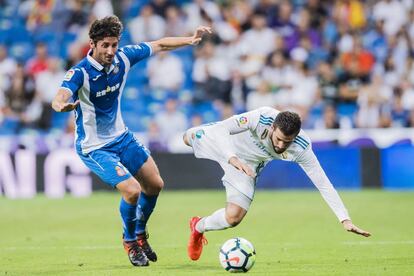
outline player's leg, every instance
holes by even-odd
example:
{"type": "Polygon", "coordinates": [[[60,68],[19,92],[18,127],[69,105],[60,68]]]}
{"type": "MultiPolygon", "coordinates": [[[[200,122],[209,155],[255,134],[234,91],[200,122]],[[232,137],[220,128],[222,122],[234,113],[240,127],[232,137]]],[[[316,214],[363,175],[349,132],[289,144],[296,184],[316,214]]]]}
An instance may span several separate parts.
{"type": "Polygon", "coordinates": [[[164,183],[161,177],[158,169],[152,157],[150,156],[135,176],[139,181],[142,185],[142,192],[138,202],[138,219],[136,227],[136,233],[138,240],[139,244],[147,255],[150,260],[155,262],[157,259],[157,255],[152,249],[148,242],[148,238],[147,223],[155,207],[157,200],[158,196],[164,185],[164,183]]]}
{"type": "Polygon", "coordinates": [[[136,239],[135,231],[137,222],[137,201],[140,196],[141,192],[141,187],[137,180],[134,177],[130,176],[131,177],[115,185],[122,195],[120,205],[120,212],[123,223],[124,232],[123,233],[123,242],[124,248],[127,253],[131,263],[136,266],[148,266],[149,264],[148,259],[145,253],[138,243],[136,239]]]}
{"type": "Polygon", "coordinates": [[[190,221],[190,225],[191,233],[187,248],[190,259],[194,260],[198,260],[201,255],[204,243],[206,245],[206,240],[203,234],[208,231],[212,231],[223,230],[228,228],[237,226],[245,216],[251,204],[252,200],[229,184],[225,184],[227,200],[226,208],[219,209],[210,215],[205,217],[193,217],[190,221]]]}
{"type": "Polygon", "coordinates": [[[137,222],[135,230],[135,234],[138,239],[138,242],[148,257],[152,261],[156,261],[157,257],[155,253],[149,245],[147,240],[148,238],[148,234],[146,227],[148,221],[155,207],[159,193],[162,189],[164,184],[157,167],[148,150],[140,143],[137,140],[132,133],[129,133],[122,146],[123,150],[121,154],[121,161],[135,177],[141,185],[142,191],[138,200],[137,209],[137,222]]]}
{"type": "Polygon", "coordinates": [[[123,240],[124,247],[132,264],[136,266],[144,266],[148,265],[148,260],[143,251],[139,248],[135,238],[136,216],[136,203],[141,191],[141,187],[135,178],[130,173],[120,162],[119,156],[114,153],[114,151],[104,148],[102,149],[96,150],[86,155],[79,154],[82,160],[88,168],[101,178],[105,183],[119,190],[121,194],[120,208],[120,213],[123,224],[123,240]]]}

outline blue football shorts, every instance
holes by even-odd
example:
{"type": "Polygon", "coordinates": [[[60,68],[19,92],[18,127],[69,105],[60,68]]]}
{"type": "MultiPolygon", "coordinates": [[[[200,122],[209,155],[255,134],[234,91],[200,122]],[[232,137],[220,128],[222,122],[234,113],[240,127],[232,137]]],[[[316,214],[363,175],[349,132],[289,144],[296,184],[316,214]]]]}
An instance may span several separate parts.
{"type": "Polygon", "coordinates": [[[138,141],[131,131],[127,131],[114,141],[113,141],[101,148],[93,151],[85,155],[79,152],[78,154],[87,167],[98,176],[107,184],[115,188],[117,184],[135,175],[146,161],[150,155],[149,150],[138,141]]]}

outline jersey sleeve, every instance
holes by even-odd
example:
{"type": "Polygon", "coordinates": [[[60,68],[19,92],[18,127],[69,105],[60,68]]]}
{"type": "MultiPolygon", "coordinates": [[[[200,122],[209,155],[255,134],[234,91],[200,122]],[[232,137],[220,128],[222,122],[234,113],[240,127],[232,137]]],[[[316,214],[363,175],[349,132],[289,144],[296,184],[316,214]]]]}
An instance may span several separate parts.
{"type": "Polygon", "coordinates": [[[338,218],[341,222],[346,219],[350,219],[348,212],[343,203],[339,195],[326,175],[312,149],[309,146],[297,159],[296,161],[306,173],[313,183],[319,190],[323,198],[338,218]]]}
{"type": "Polygon", "coordinates": [[[125,54],[129,61],[131,67],[139,61],[151,56],[152,54],[152,49],[149,43],[144,42],[136,45],[129,45],[122,48],[120,50],[125,54]]]}
{"type": "Polygon", "coordinates": [[[71,92],[73,94],[71,95],[76,95],[78,91],[83,85],[83,79],[84,77],[82,72],[81,69],[77,68],[71,68],[71,69],[67,71],[64,77],[62,84],[61,83],[61,88],[65,89],[71,92]]]}
{"type": "Polygon", "coordinates": [[[219,122],[219,124],[223,126],[226,130],[227,129],[230,134],[231,135],[240,133],[249,130],[254,131],[256,128],[259,122],[262,111],[263,113],[263,108],[260,108],[255,110],[248,112],[235,115],[223,121],[219,122]]]}

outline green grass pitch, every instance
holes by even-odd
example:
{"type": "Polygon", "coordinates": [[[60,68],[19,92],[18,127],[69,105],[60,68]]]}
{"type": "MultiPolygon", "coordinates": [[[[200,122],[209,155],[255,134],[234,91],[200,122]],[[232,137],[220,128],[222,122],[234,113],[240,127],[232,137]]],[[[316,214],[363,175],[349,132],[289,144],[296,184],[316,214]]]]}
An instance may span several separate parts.
{"type": "Polygon", "coordinates": [[[201,259],[196,262],[190,261],[186,254],[186,244],[189,233],[187,220],[194,215],[206,215],[224,205],[225,195],[223,191],[193,191],[179,192],[165,191],[161,195],[149,225],[151,244],[158,253],[159,261],[144,268],[133,267],[129,262],[121,244],[121,223],[118,214],[119,195],[115,193],[95,193],[92,197],[80,199],[69,197],[57,201],[40,196],[32,200],[8,200],[0,197],[0,275],[230,275],[221,268],[218,259],[218,251],[221,244],[230,237],[241,236],[254,243],[257,254],[256,264],[249,273],[253,275],[414,275],[414,192],[388,192],[382,191],[340,192],[355,224],[373,233],[372,237],[366,238],[345,232],[317,191],[293,191],[257,192],[251,209],[244,221],[238,227],[223,231],[206,233],[209,243],[205,248],[201,259]]]}

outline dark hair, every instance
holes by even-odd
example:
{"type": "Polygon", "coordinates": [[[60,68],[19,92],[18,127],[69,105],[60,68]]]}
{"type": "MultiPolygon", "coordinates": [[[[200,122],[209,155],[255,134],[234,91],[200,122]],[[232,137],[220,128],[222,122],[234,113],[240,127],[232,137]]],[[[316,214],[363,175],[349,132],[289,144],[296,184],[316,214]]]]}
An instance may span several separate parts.
{"type": "Polygon", "coordinates": [[[108,16],[101,19],[98,19],[93,22],[90,27],[89,34],[90,39],[92,39],[95,44],[99,41],[104,39],[106,37],[116,37],[120,38],[121,33],[123,29],[123,27],[122,23],[117,16],[113,15],[112,16],[108,16]]]}
{"type": "Polygon", "coordinates": [[[298,114],[294,112],[287,111],[283,111],[278,114],[275,119],[273,125],[275,129],[277,128],[285,135],[289,136],[296,135],[300,132],[301,126],[301,120],[298,114]]]}

